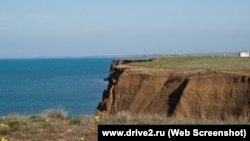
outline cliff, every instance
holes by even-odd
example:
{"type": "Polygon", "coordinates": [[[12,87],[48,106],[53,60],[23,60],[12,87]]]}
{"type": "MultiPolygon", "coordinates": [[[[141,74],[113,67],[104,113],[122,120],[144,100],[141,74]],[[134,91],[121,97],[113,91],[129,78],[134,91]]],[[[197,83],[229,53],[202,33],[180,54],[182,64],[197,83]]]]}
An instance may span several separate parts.
{"type": "MultiPolygon", "coordinates": [[[[209,70],[201,72],[198,71],[194,73],[184,73],[184,70],[174,70],[170,71],[162,70],[154,70],[145,68],[128,66],[126,64],[134,61],[114,60],[111,65],[109,77],[107,79],[109,82],[107,89],[103,93],[103,97],[97,108],[97,114],[114,115],[122,111],[126,111],[133,115],[134,114],[155,114],[181,118],[199,118],[218,119],[222,120],[229,117],[242,117],[250,119],[250,75],[249,71],[240,72],[232,71],[211,71],[209,70]]],[[[153,59],[144,61],[155,61],[153,59]]]]}

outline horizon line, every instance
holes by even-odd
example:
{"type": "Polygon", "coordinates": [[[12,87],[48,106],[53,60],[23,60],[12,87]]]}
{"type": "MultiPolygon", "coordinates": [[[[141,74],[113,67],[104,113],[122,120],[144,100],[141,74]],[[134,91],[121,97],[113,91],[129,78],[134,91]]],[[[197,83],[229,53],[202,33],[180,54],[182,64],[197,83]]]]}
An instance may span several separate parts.
{"type": "Polygon", "coordinates": [[[139,57],[137,58],[144,57],[148,57],[167,56],[190,55],[225,55],[237,55],[242,51],[237,51],[239,52],[213,52],[207,53],[209,52],[195,53],[185,53],[181,52],[177,53],[157,54],[140,54],[120,55],[95,55],[77,56],[47,56],[27,57],[0,57],[0,59],[65,59],[88,58],[108,58],[127,57],[139,57]]]}

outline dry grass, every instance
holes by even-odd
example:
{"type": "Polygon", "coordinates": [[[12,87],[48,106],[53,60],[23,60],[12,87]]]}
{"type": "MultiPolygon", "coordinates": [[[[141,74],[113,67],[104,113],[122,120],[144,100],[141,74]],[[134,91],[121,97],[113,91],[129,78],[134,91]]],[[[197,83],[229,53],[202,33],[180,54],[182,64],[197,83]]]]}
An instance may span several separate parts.
{"type": "Polygon", "coordinates": [[[240,119],[236,119],[232,117],[227,117],[228,121],[223,121],[203,119],[179,119],[154,115],[140,115],[132,116],[126,112],[121,112],[115,116],[105,116],[101,117],[93,115],[86,115],[75,117],[68,117],[63,110],[50,110],[39,115],[24,116],[18,115],[12,115],[5,117],[1,117],[0,120],[1,125],[0,128],[0,139],[4,141],[97,141],[97,130],[98,124],[142,124],[146,125],[153,124],[189,124],[250,124],[248,120],[244,118],[240,119]]]}
{"type": "Polygon", "coordinates": [[[170,56],[166,57],[163,57],[158,59],[158,60],[150,62],[140,62],[128,64],[130,66],[136,66],[149,68],[164,69],[177,69],[175,68],[182,69],[186,69],[184,68],[191,69],[195,69],[214,70],[242,70],[249,69],[250,67],[250,59],[248,58],[241,57],[235,56],[170,56]]]}

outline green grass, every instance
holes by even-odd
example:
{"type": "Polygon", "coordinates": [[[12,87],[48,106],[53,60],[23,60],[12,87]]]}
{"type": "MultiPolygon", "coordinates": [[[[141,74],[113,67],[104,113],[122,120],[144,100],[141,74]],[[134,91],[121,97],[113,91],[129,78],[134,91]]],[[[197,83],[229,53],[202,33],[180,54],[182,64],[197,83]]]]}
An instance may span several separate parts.
{"type": "Polygon", "coordinates": [[[219,70],[243,70],[250,69],[250,58],[236,57],[237,56],[232,57],[220,56],[178,56],[172,57],[168,56],[170,57],[163,57],[158,59],[158,60],[150,62],[139,62],[128,64],[129,66],[133,66],[149,68],[160,69],[173,69],[177,68],[182,69],[200,69],[219,70]]]}

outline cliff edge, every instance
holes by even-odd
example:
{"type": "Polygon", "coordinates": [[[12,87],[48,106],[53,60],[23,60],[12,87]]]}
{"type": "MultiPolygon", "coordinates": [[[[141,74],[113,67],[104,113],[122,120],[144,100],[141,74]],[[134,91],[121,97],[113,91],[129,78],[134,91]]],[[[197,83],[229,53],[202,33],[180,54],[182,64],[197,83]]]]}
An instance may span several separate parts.
{"type": "MultiPolygon", "coordinates": [[[[102,101],[98,105],[96,113],[99,115],[103,114],[106,115],[114,115],[122,111],[128,112],[131,114],[152,114],[163,115],[171,117],[186,118],[202,118],[223,120],[228,117],[237,118],[242,117],[250,119],[250,72],[248,71],[241,72],[231,71],[215,71],[207,70],[201,72],[197,70],[192,73],[183,73],[187,70],[177,70],[179,69],[168,70],[160,69],[156,70],[147,68],[125,65],[128,63],[134,62],[134,60],[114,60],[111,65],[109,77],[106,79],[109,83],[107,88],[103,93],[102,101]]],[[[146,61],[154,61],[158,59],[143,60],[146,61]]]]}

